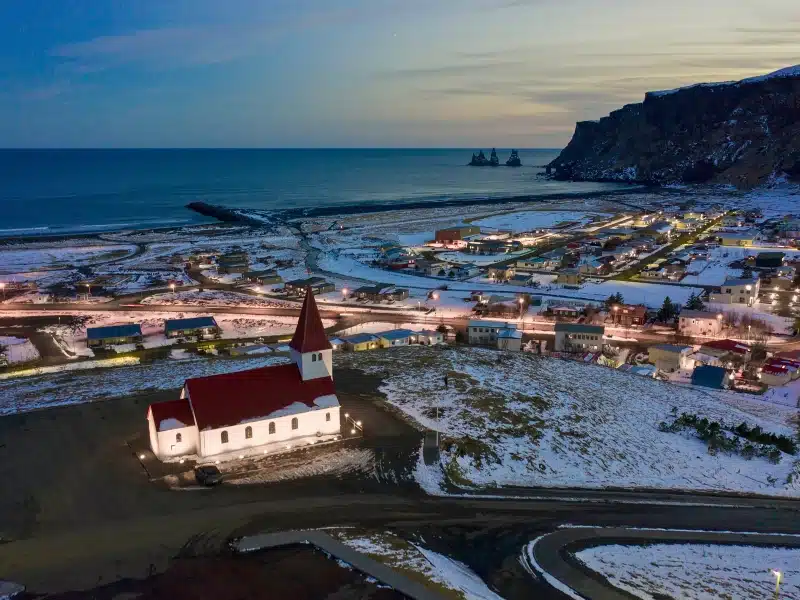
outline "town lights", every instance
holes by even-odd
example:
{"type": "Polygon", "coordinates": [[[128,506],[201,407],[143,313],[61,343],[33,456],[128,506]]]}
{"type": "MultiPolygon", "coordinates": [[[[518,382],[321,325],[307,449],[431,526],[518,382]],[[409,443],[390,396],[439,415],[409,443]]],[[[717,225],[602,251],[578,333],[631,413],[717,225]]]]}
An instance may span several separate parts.
{"type": "Polygon", "coordinates": [[[349,291],[347,288],[343,288],[342,290],[342,294],[345,299],[346,299],[347,296],[349,291]]]}
{"type": "Polygon", "coordinates": [[[721,321],[723,317],[724,316],[720,313],[721,314],[717,314],[717,317],[716,315],[717,320],[721,321]]]}
{"type": "Polygon", "coordinates": [[[439,298],[439,294],[435,292],[432,295],[432,299],[434,300],[438,300],[439,298]]]}
{"type": "Polygon", "coordinates": [[[362,422],[360,420],[355,422],[356,426],[360,427],[362,426],[362,422]]]}
{"type": "Polygon", "coordinates": [[[176,287],[174,283],[171,283],[170,286],[171,290],[174,295],[175,292],[175,287],[176,287]]]}
{"type": "Polygon", "coordinates": [[[745,286],[746,291],[751,291],[752,289],[752,285],[749,285],[749,284],[745,286]]]}
{"type": "Polygon", "coordinates": [[[355,429],[351,429],[350,431],[351,435],[355,435],[356,434],[356,430],[355,429]]]}
{"type": "Polygon", "coordinates": [[[240,460],[244,458],[244,455],[239,455],[239,457],[238,457],[240,460]]]}
{"type": "Polygon", "coordinates": [[[345,418],[349,418],[350,414],[349,416],[349,413],[345,413],[345,418]]]}
{"type": "Polygon", "coordinates": [[[140,460],[144,460],[146,458],[145,454],[140,454],[139,457],[140,460]]]}

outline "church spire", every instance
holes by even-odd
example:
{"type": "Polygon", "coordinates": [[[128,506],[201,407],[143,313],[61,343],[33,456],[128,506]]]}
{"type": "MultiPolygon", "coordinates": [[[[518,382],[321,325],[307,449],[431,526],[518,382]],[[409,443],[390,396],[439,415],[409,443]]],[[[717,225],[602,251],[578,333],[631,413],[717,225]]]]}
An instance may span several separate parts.
{"type": "Polygon", "coordinates": [[[311,288],[307,288],[304,302],[301,311],[297,327],[293,337],[289,345],[292,349],[301,354],[325,350],[329,350],[332,348],[327,338],[311,288]]]}

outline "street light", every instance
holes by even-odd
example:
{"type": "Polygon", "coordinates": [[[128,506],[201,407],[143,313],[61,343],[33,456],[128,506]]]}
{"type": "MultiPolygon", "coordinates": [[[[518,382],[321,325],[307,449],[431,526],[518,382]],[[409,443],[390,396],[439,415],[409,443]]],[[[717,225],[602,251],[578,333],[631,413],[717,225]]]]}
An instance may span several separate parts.
{"type": "Polygon", "coordinates": [[[777,570],[771,570],[772,575],[776,578],[776,584],[774,596],[775,600],[779,598],[780,585],[782,577],[782,573],[777,570]]]}
{"type": "Polygon", "coordinates": [[[5,284],[4,282],[0,282],[0,290],[2,290],[2,292],[3,302],[5,299],[5,284]]]}
{"type": "Polygon", "coordinates": [[[175,287],[176,287],[174,283],[171,283],[170,286],[171,290],[174,295],[175,292],[175,287]]]}

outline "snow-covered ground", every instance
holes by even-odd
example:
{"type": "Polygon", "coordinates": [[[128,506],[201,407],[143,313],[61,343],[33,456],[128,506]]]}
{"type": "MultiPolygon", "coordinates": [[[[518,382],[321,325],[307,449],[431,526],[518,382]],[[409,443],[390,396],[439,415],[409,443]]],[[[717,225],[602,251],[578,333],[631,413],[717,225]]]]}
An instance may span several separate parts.
{"type": "Polygon", "coordinates": [[[270,464],[268,468],[258,468],[258,460],[252,466],[248,460],[247,472],[243,475],[236,474],[242,467],[241,460],[221,461],[220,468],[226,475],[226,483],[240,485],[262,484],[322,475],[331,476],[338,476],[358,472],[370,474],[374,471],[374,454],[372,450],[364,449],[343,448],[317,456],[311,462],[306,456],[295,454],[287,453],[281,457],[279,465],[270,464]]]}
{"type": "Polygon", "coordinates": [[[142,304],[150,305],[173,306],[177,305],[200,306],[269,307],[290,307],[297,308],[299,303],[269,298],[265,298],[233,292],[217,290],[203,290],[195,289],[172,293],[156,294],[142,300],[142,304]]]}
{"type": "Polygon", "coordinates": [[[61,266],[79,266],[99,263],[124,256],[135,251],[135,246],[125,245],[96,245],[94,246],[57,247],[47,247],[40,249],[10,249],[0,250],[0,272],[11,273],[61,266]]]}
{"type": "Polygon", "coordinates": [[[38,351],[28,338],[20,338],[9,336],[0,336],[0,348],[5,347],[5,355],[9,364],[18,364],[37,360],[40,356],[38,351]]]}
{"type": "Polygon", "coordinates": [[[531,251],[525,250],[520,252],[510,253],[503,253],[486,255],[474,254],[466,252],[456,251],[446,251],[437,253],[436,258],[440,260],[450,262],[456,264],[474,264],[478,266],[482,266],[491,265],[500,261],[509,260],[531,251]]]}
{"type": "Polygon", "coordinates": [[[443,587],[450,591],[449,597],[461,598],[465,600],[502,600],[502,598],[488,588],[481,578],[465,565],[453,559],[425,548],[421,543],[412,543],[390,532],[373,532],[367,533],[349,529],[325,531],[333,537],[348,546],[392,568],[407,571],[411,571],[437,586],[443,587]]]}
{"type": "Polygon", "coordinates": [[[669,597],[690,600],[716,600],[722,598],[741,600],[761,600],[773,597],[776,581],[773,570],[782,573],[779,598],[787,600],[800,600],[800,549],[722,545],[669,544],[646,545],[604,545],[581,551],[576,555],[587,567],[602,575],[615,586],[645,600],[669,597]]]}
{"type": "Polygon", "coordinates": [[[567,222],[573,222],[588,223],[593,216],[609,216],[604,214],[567,211],[528,210],[498,215],[475,221],[471,224],[492,229],[509,230],[516,233],[552,227],[558,223],[567,222]]]}
{"type": "Polygon", "coordinates": [[[797,458],[784,454],[777,465],[759,457],[749,461],[738,455],[708,454],[705,444],[691,435],[659,432],[658,423],[670,420],[673,409],[732,424],[744,422],[775,434],[796,435],[789,421],[797,411],[741,394],[699,390],[619,372],[609,368],[556,359],[478,349],[399,349],[362,356],[341,355],[341,360],[381,376],[388,401],[429,429],[438,429],[449,439],[442,453],[442,465],[454,483],[469,486],[617,487],[733,491],[800,497],[800,480],[787,481],[797,458]],[[445,391],[442,378],[448,373],[450,387],[445,391]]]}
{"type": "Polygon", "coordinates": [[[768,324],[772,327],[773,333],[782,334],[791,334],[793,329],[793,320],[770,312],[771,306],[763,303],[759,303],[751,307],[744,305],[712,303],[707,303],[706,310],[715,311],[724,314],[736,313],[740,317],[746,315],[753,319],[758,319],[768,324]]]}
{"type": "MultiPolygon", "coordinates": [[[[87,370],[65,370],[52,374],[12,379],[0,381],[0,416],[47,407],[76,404],[114,398],[149,391],[175,389],[176,397],[186,378],[205,376],[237,371],[288,362],[288,358],[281,356],[262,357],[232,360],[219,358],[212,359],[168,360],[133,366],[87,370]]],[[[72,363],[53,368],[69,367],[80,369],[83,363],[72,363]]],[[[116,358],[106,362],[125,361],[125,358],[116,358]]]]}

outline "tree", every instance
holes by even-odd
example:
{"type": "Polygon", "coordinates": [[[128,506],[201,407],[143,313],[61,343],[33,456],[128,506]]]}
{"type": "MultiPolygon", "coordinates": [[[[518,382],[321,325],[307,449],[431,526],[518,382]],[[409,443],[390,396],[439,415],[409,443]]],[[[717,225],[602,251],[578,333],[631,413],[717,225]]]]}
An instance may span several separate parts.
{"type": "Polygon", "coordinates": [[[621,293],[617,292],[617,293],[611,295],[605,302],[606,308],[610,308],[615,305],[624,304],[624,299],[621,293]]]}
{"type": "Polygon", "coordinates": [[[692,292],[689,297],[684,307],[690,310],[703,310],[705,307],[705,305],[700,297],[693,292],[692,292]]]}
{"type": "Polygon", "coordinates": [[[752,279],[753,275],[753,271],[751,267],[749,265],[745,265],[742,271],[742,278],[745,279],[752,279]]]}
{"type": "Polygon", "coordinates": [[[675,304],[673,304],[669,296],[667,296],[657,314],[657,317],[660,322],[667,323],[675,317],[677,313],[677,308],[675,304]]]}

